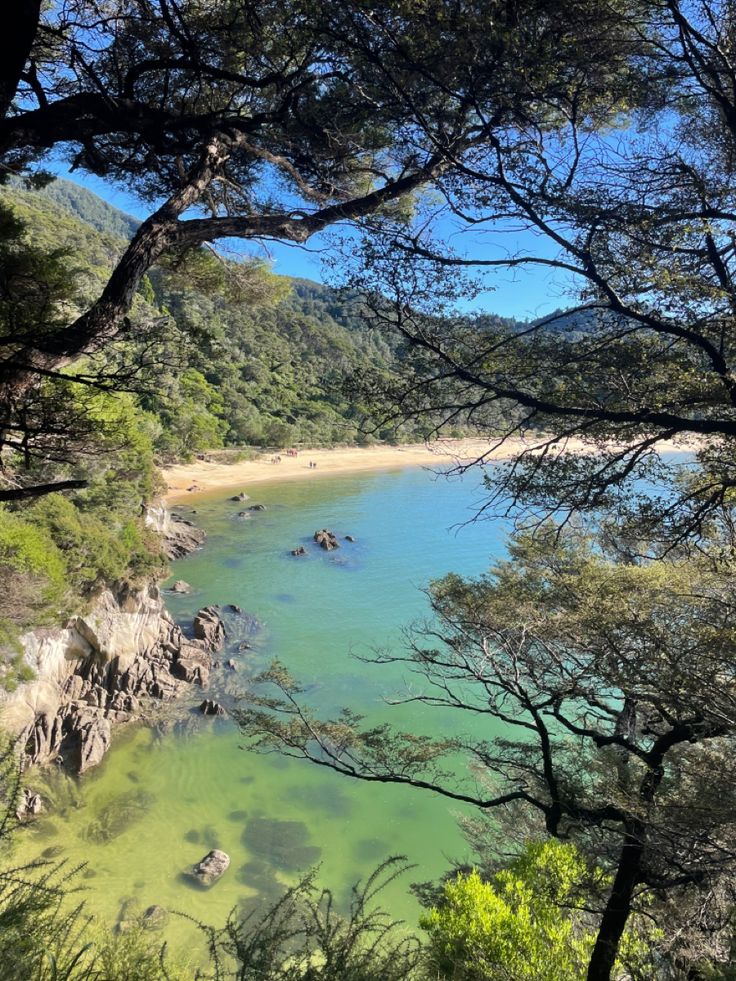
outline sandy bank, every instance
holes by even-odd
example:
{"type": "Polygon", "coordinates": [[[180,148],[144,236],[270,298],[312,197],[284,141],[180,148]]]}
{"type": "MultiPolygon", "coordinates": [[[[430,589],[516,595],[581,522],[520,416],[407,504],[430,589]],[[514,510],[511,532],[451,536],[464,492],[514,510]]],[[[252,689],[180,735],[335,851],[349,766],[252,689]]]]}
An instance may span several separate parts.
{"type": "MultiPolygon", "coordinates": [[[[281,450],[279,463],[273,463],[274,454],[267,453],[254,460],[235,462],[213,462],[197,460],[163,469],[162,476],[168,488],[164,499],[170,503],[180,503],[199,493],[225,488],[245,489],[251,485],[268,481],[302,479],[318,480],[321,476],[355,472],[386,470],[417,466],[447,470],[461,463],[507,459],[534,445],[520,440],[508,440],[501,446],[495,441],[469,439],[459,440],[446,439],[433,442],[398,446],[350,447],[299,451],[298,457],[291,457],[281,450]],[[310,461],[317,466],[310,469],[310,461]]],[[[592,448],[578,440],[567,440],[565,446],[568,451],[592,453],[592,448]]],[[[659,448],[664,451],[688,449],[680,444],[664,443],[659,448]]]]}

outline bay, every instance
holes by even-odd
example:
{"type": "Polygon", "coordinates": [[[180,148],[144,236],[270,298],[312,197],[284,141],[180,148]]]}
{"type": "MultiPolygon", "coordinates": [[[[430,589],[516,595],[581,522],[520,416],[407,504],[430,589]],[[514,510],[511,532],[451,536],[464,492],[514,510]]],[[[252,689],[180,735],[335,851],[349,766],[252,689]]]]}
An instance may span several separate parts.
{"type": "MultiPolygon", "coordinates": [[[[80,781],[50,773],[46,780],[58,806],[20,845],[23,859],[52,854],[73,866],[86,863],[79,880],[91,910],[112,926],[129,899],[141,910],[155,903],[212,924],[222,923],[234,905],[261,909],[308,868],[319,864],[319,883],[332,887],[340,904],[348,901],[351,884],[388,855],[403,854],[416,867],[407,879],[393,884],[382,899],[388,908],[414,926],[419,908],[407,890],[409,881],[437,877],[452,859],[466,859],[466,847],[457,826],[458,804],[417,789],[357,782],[306,763],[248,751],[232,721],[202,719],[193,702],[186,723],[154,730],[139,726],[121,732],[103,765],[80,781]],[[211,890],[196,889],[182,873],[214,846],[230,854],[231,868],[211,890]]],[[[506,529],[498,522],[472,520],[484,496],[478,472],[451,480],[417,468],[252,486],[246,504],[229,501],[232,491],[217,491],[180,510],[209,533],[205,548],[174,564],[171,581],[183,578],[194,587],[190,595],[167,594],[168,607],[186,629],[201,606],[236,604],[263,625],[256,635],[233,636],[224,657],[236,660],[237,671],[217,670],[214,689],[228,703],[249,686],[249,679],[277,657],[304,686],[307,704],[325,717],[346,705],[372,722],[389,721],[409,731],[448,735],[467,725],[462,713],[432,709],[417,703],[390,706],[387,700],[422,689],[420,682],[399,665],[374,666],[358,659],[377,649],[402,650],[404,627],[428,614],[423,585],[451,571],[477,576],[502,553],[506,529]],[[342,546],[329,554],[313,545],[312,534],[324,526],[338,534],[342,546]],[[304,557],[289,554],[299,544],[307,549],[304,557]],[[238,513],[255,504],[263,504],[267,510],[238,513]],[[242,639],[250,649],[237,650],[242,639]]],[[[165,933],[176,949],[191,940],[191,924],[174,916],[165,933]]]]}

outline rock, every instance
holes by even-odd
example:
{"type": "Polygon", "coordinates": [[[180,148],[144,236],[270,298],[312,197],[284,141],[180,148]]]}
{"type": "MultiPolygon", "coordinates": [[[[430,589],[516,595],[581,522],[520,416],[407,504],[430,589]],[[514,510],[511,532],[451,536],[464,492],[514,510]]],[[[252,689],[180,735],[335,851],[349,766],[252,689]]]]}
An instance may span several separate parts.
{"type": "Polygon", "coordinates": [[[249,500],[249,496],[244,492],[240,492],[239,494],[230,498],[231,501],[240,502],[249,500]]]}
{"type": "Polygon", "coordinates": [[[216,701],[209,699],[204,699],[198,708],[203,715],[210,716],[224,716],[227,714],[224,708],[216,701]]]}
{"type": "Polygon", "coordinates": [[[198,863],[193,867],[190,874],[203,886],[209,888],[221,877],[228,868],[230,864],[230,857],[224,852],[218,849],[213,849],[198,863]]]}
{"type": "Polygon", "coordinates": [[[166,924],[169,917],[168,911],[163,907],[159,905],[152,905],[146,909],[143,914],[141,922],[144,929],[153,930],[161,930],[166,924]]]}
{"type": "Polygon", "coordinates": [[[16,818],[20,821],[26,821],[38,815],[44,810],[43,802],[41,795],[26,788],[23,792],[16,813],[16,818]]]}
{"type": "Polygon", "coordinates": [[[254,512],[266,511],[267,509],[265,505],[261,504],[257,504],[255,505],[251,505],[248,509],[249,511],[254,512]]]}
{"type": "Polygon", "coordinates": [[[128,898],[122,901],[115,928],[116,932],[121,933],[127,932],[135,928],[140,922],[138,901],[132,898],[128,898]]]}
{"type": "Polygon", "coordinates": [[[325,550],[330,551],[339,548],[340,545],[335,534],[331,531],[327,529],[322,529],[314,533],[314,541],[318,544],[325,550]]]}
{"type": "Polygon", "coordinates": [[[239,643],[238,648],[238,652],[243,652],[251,649],[251,644],[245,641],[239,643]]]}
{"type": "Polygon", "coordinates": [[[229,604],[224,608],[228,611],[237,614],[242,614],[242,609],[238,605],[234,604],[229,604]]]}
{"type": "Polygon", "coordinates": [[[217,608],[213,606],[208,606],[199,611],[194,620],[193,627],[195,638],[201,641],[206,650],[213,653],[223,649],[225,641],[225,628],[217,608]]]}
{"type": "Polygon", "coordinates": [[[306,549],[301,545],[296,548],[291,550],[291,555],[295,556],[299,556],[306,555],[306,549]]]}
{"type": "Polygon", "coordinates": [[[188,683],[195,683],[205,687],[209,680],[209,675],[212,665],[212,658],[208,651],[194,644],[184,642],[176,655],[171,667],[174,677],[188,683]]]}
{"type": "Polygon", "coordinates": [[[163,506],[146,507],[144,519],[146,526],[154,529],[163,537],[165,553],[169,559],[178,559],[201,547],[206,538],[206,533],[197,527],[190,521],[170,512],[163,506]]]}
{"type": "Polygon", "coordinates": [[[191,592],[191,586],[186,581],[182,580],[177,580],[171,588],[171,592],[183,594],[191,592]]]}
{"type": "Polygon", "coordinates": [[[346,535],[345,538],[346,541],[353,543],[355,542],[355,538],[351,535],[346,535]]]}
{"type": "Polygon", "coordinates": [[[225,664],[225,667],[233,671],[237,670],[237,665],[235,661],[233,659],[229,659],[225,664]]]}
{"type": "Polygon", "coordinates": [[[95,716],[90,721],[83,724],[78,728],[79,738],[79,755],[78,772],[82,774],[100,762],[109,748],[111,741],[111,722],[105,717],[95,716]]]}

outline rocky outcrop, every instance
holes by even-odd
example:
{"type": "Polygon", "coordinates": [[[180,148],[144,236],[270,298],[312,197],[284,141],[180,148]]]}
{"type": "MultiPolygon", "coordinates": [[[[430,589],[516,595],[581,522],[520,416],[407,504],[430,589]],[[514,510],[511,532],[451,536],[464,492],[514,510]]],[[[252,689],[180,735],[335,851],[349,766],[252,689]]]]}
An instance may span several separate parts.
{"type": "Polygon", "coordinates": [[[28,788],[25,788],[20,799],[16,813],[16,817],[18,821],[23,822],[30,820],[43,812],[44,808],[43,801],[40,794],[34,792],[28,788]]]}
{"type": "Polygon", "coordinates": [[[208,888],[214,884],[224,873],[228,868],[230,864],[230,857],[224,852],[218,849],[214,849],[207,854],[204,858],[191,869],[190,875],[198,881],[203,886],[208,888]]]}
{"type": "Polygon", "coordinates": [[[335,534],[331,531],[327,529],[323,529],[315,532],[314,535],[314,541],[324,549],[328,551],[336,549],[340,547],[340,544],[335,534]]]}
{"type": "Polygon", "coordinates": [[[187,639],[164,607],[159,589],[152,584],[138,589],[123,585],[101,592],[91,612],[73,618],[62,628],[33,631],[22,638],[27,665],[32,669],[36,678],[5,697],[0,709],[3,726],[22,741],[29,762],[44,763],[55,759],[82,773],[99,763],[110,745],[113,725],[142,717],[154,703],[174,699],[194,683],[206,686],[211,666],[210,648],[202,641],[187,639]]]}
{"type": "Polygon", "coordinates": [[[194,525],[191,521],[171,512],[162,504],[146,507],[144,519],[147,527],[152,528],[163,537],[165,553],[170,560],[181,558],[202,546],[206,538],[206,533],[194,525]]]}
{"type": "Polygon", "coordinates": [[[190,584],[183,580],[177,580],[171,587],[171,592],[179,594],[186,594],[191,592],[191,588],[190,584]]]}
{"type": "Polygon", "coordinates": [[[204,715],[209,716],[224,716],[227,714],[225,708],[217,702],[211,699],[204,699],[199,707],[199,711],[204,715]]]}
{"type": "Polygon", "coordinates": [[[225,627],[218,608],[211,605],[200,610],[194,618],[193,628],[195,638],[200,641],[205,649],[211,653],[219,652],[225,645],[225,627]]]}

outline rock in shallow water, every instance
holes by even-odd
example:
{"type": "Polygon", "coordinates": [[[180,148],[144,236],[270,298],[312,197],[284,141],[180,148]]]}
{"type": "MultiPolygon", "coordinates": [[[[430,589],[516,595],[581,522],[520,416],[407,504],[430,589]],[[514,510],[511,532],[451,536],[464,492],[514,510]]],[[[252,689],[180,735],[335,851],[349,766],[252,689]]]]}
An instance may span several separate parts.
{"type": "Polygon", "coordinates": [[[158,930],[163,929],[169,917],[168,911],[163,907],[159,905],[152,905],[146,909],[142,917],[142,925],[144,929],[153,930],[158,930]]]}
{"type": "Polygon", "coordinates": [[[218,881],[230,865],[230,858],[225,852],[218,849],[213,849],[198,863],[191,870],[190,875],[202,885],[208,888],[218,881]]]}
{"type": "Polygon", "coordinates": [[[195,638],[201,641],[208,652],[216,652],[223,649],[225,641],[225,627],[219,612],[213,605],[200,610],[194,619],[193,628],[195,638]]]}
{"type": "Polygon", "coordinates": [[[212,716],[225,716],[227,711],[217,702],[211,699],[206,699],[200,704],[199,709],[203,715],[212,716]]]}
{"type": "Polygon", "coordinates": [[[330,551],[339,548],[340,544],[335,534],[328,529],[322,529],[314,532],[314,541],[325,550],[330,551]]]}
{"type": "Polygon", "coordinates": [[[40,794],[34,792],[27,788],[25,788],[16,811],[16,818],[20,821],[25,821],[36,816],[44,810],[43,801],[40,794]]]}

